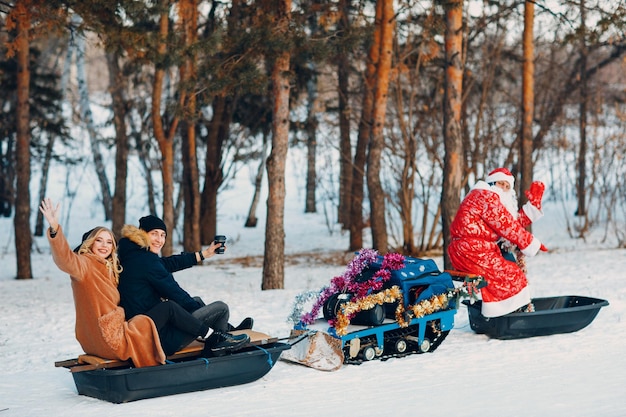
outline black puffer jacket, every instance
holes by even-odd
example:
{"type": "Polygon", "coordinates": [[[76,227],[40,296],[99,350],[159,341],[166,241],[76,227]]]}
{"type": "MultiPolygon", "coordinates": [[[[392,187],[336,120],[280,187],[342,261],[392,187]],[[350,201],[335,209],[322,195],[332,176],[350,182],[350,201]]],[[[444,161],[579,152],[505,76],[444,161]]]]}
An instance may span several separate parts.
{"type": "Polygon", "coordinates": [[[176,302],[188,311],[192,312],[201,307],[200,303],[193,299],[175,280],[172,273],[196,265],[196,253],[183,253],[163,258],[149,250],[149,237],[146,232],[132,225],[125,225],[122,230],[122,237],[118,245],[118,256],[123,269],[119,278],[119,290],[121,298],[121,305],[125,311],[127,320],[138,314],[144,314],[164,299],[168,299],[176,302]]]}

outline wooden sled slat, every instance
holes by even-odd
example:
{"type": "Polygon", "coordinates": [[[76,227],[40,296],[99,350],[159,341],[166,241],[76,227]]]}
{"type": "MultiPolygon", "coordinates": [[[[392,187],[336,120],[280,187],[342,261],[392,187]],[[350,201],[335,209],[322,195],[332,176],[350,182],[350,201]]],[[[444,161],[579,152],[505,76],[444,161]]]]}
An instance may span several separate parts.
{"type": "Polygon", "coordinates": [[[249,344],[257,346],[266,344],[275,343],[279,340],[277,339],[279,338],[270,336],[264,333],[253,330],[241,330],[237,331],[231,331],[230,333],[234,335],[247,334],[250,338],[249,344]]]}
{"type": "Polygon", "coordinates": [[[55,362],[55,367],[70,367],[78,365],[79,363],[77,358],[72,358],[74,359],[69,359],[55,362]]]}
{"type": "MultiPolygon", "coordinates": [[[[72,373],[101,369],[117,368],[122,367],[132,367],[132,362],[128,360],[110,359],[103,358],[96,355],[82,354],[76,358],[55,362],[55,367],[62,367],[69,368],[72,373]]],[[[166,360],[176,360],[200,355],[204,346],[204,342],[195,340],[187,346],[173,354],[168,356],[166,360]]],[[[232,334],[248,334],[250,337],[250,345],[258,346],[277,342],[278,338],[270,336],[264,333],[252,330],[231,331],[232,334]]]]}

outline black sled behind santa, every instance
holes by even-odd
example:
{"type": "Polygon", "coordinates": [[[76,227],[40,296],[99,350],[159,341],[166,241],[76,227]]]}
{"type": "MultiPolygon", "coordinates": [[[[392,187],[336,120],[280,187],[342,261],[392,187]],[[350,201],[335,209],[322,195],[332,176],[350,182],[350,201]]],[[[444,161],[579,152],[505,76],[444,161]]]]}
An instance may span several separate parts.
{"type": "MultiPolygon", "coordinates": [[[[602,307],[610,305],[607,300],[584,296],[574,295],[564,295],[551,297],[533,298],[531,301],[535,311],[522,311],[510,313],[499,317],[486,317],[481,314],[482,301],[463,300],[462,303],[467,307],[470,326],[473,331],[479,334],[484,334],[492,338],[506,340],[575,332],[580,330],[589,325],[595,318],[602,307]]],[[[463,282],[481,278],[477,276],[455,271],[447,271],[453,276],[453,280],[463,282]]]]}

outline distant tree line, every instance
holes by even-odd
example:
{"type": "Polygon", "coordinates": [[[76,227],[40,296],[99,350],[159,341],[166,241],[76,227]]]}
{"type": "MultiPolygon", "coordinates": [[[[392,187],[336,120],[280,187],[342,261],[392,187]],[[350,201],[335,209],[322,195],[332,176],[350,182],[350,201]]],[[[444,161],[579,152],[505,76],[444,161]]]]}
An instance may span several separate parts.
{"type": "MultiPolygon", "coordinates": [[[[626,101],[626,6],[620,1],[545,1],[381,0],[233,0],[229,2],[194,0],[20,0],[0,2],[1,45],[0,80],[2,91],[0,117],[0,215],[14,219],[18,279],[31,278],[31,236],[44,234],[41,215],[33,228],[30,183],[33,167],[41,173],[39,199],[44,195],[51,161],[71,165],[78,161],[54,150],[74,143],[68,127],[80,124],[88,134],[93,165],[99,181],[104,215],[117,235],[126,221],[128,157],[136,154],[144,168],[149,210],[162,216],[169,229],[182,224],[182,245],[186,251],[208,244],[216,233],[219,190],[242,162],[258,168],[246,226],[255,228],[260,186],[266,174],[269,187],[262,289],[283,288],[284,252],[285,161],[291,146],[306,150],[304,213],[317,212],[319,202],[333,201],[334,214],[330,217],[350,234],[348,251],[363,247],[363,231],[370,227],[373,247],[383,253],[393,250],[416,256],[447,248],[448,229],[464,193],[473,182],[495,167],[506,166],[516,173],[519,199],[538,171],[548,178],[548,196],[563,201],[572,195],[578,208],[568,224],[572,237],[584,238],[594,225],[605,224],[625,246],[625,230],[616,223],[626,216],[625,149],[626,101]],[[105,60],[113,137],[105,137],[93,120],[85,66],[86,39],[97,39],[105,60]],[[102,148],[115,151],[115,176],[108,177],[102,159],[102,148]],[[70,65],[75,65],[77,84],[73,91],[69,85],[70,65]],[[319,183],[337,184],[320,199],[319,183]],[[71,120],[64,116],[62,103],[71,105],[71,120]],[[160,188],[152,183],[155,170],[161,174],[160,188]]],[[[171,254],[173,241],[169,238],[163,253],[171,254]]]]}

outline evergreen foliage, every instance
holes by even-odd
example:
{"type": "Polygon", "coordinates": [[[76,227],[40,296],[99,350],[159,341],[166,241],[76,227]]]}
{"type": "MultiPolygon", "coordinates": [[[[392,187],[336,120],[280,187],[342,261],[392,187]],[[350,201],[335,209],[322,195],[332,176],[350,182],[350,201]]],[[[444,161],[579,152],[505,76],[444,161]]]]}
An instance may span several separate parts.
{"type": "MultiPolygon", "coordinates": [[[[59,78],[57,74],[48,70],[47,65],[41,65],[41,53],[38,49],[33,47],[30,51],[30,64],[32,68],[30,82],[30,101],[31,150],[33,157],[41,160],[46,148],[47,142],[52,137],[68,144],[70,138],[66,121],[63,116],[61,104],[62,94],[59,90],[59,78]]],[[[15,118],[17,65],[13,59],[0,59],[0,90],[4,92],[0,100],[0,175],[2,179],[0,183],[0,215],[8,217],[12,214],[15,190],[13,182],[15,178],[15,148],[16,122],[15,118]]],[[[58,154],[53,154],[53,158],[59,160],[63,163],[73,164],[73,160],[58,154]]]]}

